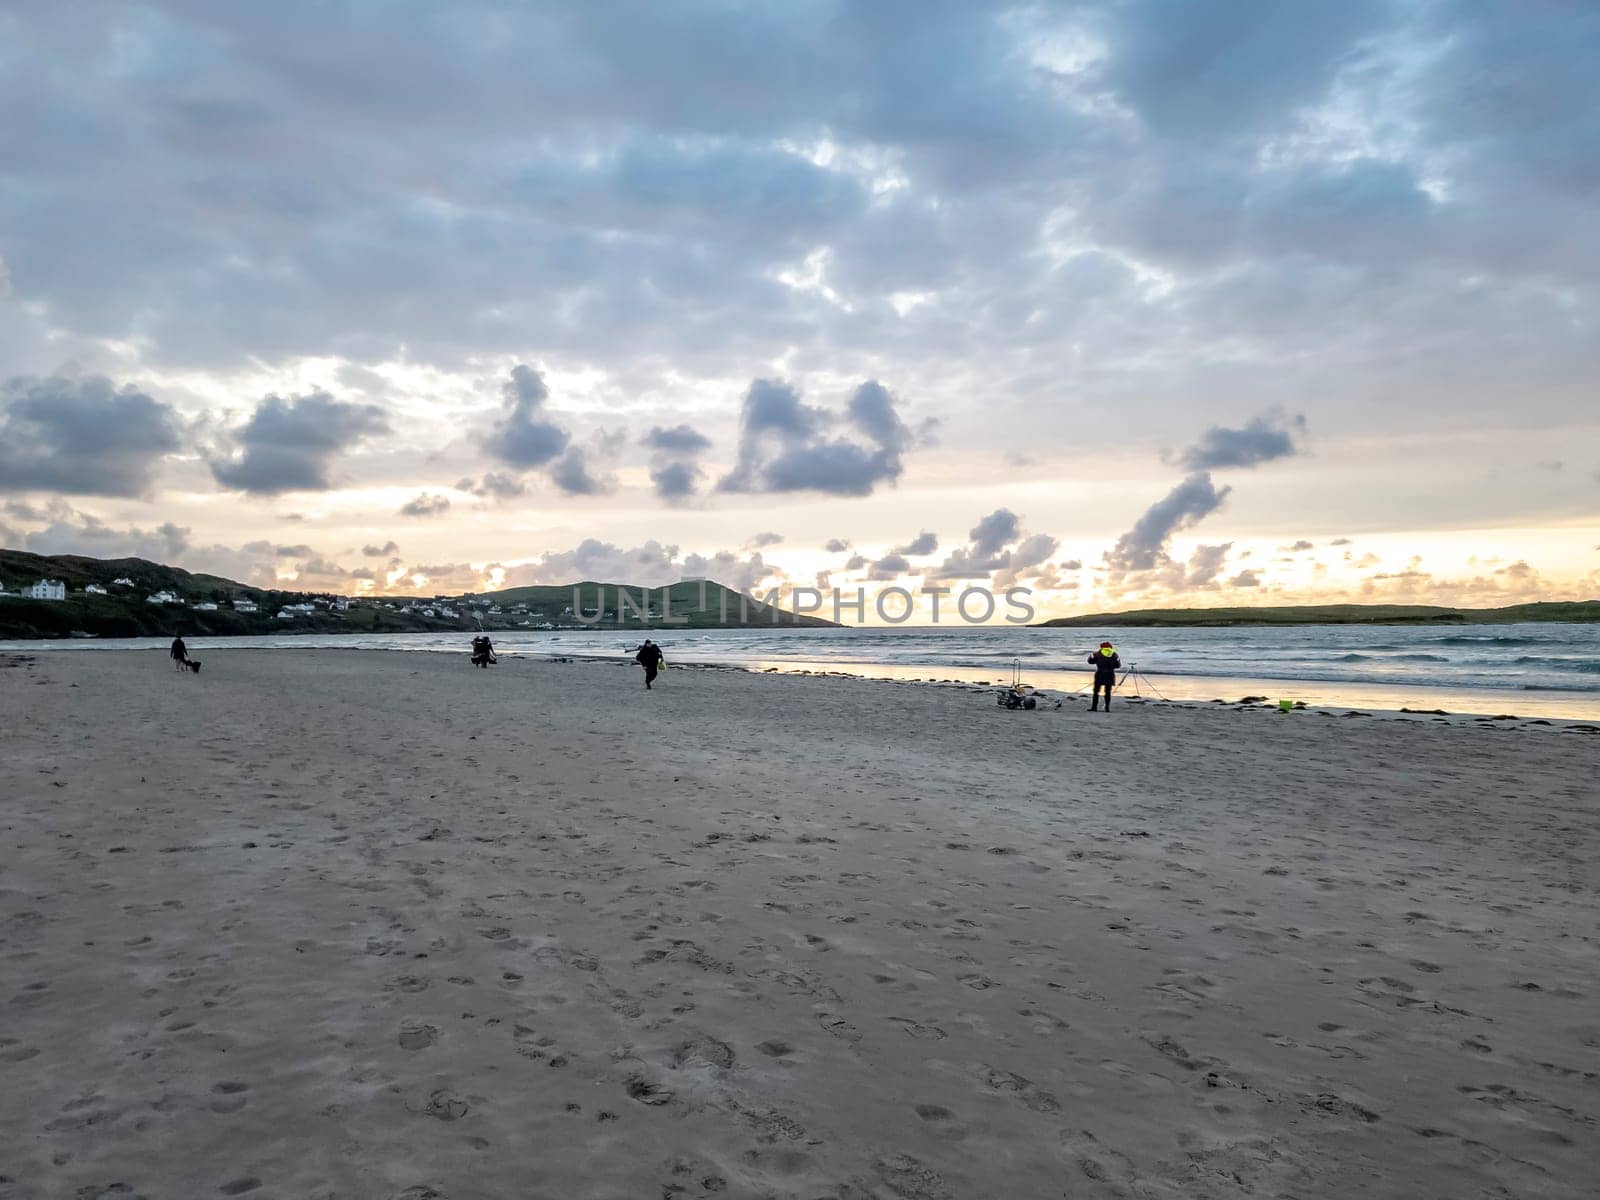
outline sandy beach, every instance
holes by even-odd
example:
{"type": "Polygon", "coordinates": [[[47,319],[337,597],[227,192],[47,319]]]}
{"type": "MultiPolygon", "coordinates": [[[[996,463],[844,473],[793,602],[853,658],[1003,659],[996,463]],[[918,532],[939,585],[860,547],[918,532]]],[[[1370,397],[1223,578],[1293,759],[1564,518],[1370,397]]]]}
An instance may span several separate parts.
{"type": "Polygon", "coordinates": [[[621,665],[513,661],[479,672],[455,655],[208,648],[201,676],[176,676],[158,653],[46,653],[0,660],[0,1198],[482,1199],[487,1198],[946,1200],[1051,1197],[1590,1197],[1600,1170],[1599,738],[1564,727],[1161,705],[1009,713],[963,688],[669,668],[654,693],[621,665]]]}

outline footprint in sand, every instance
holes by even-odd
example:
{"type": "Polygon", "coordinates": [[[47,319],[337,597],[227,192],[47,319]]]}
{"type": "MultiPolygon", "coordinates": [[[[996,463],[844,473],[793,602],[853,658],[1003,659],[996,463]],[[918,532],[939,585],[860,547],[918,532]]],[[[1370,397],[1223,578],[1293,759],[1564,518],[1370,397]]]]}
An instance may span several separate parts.
{"type": "Polygon", "coordinates": [[[421,1022],[407,1021],[402,1024],[397,1037],[397,1042],[401,1048],[410,1051],[422,1050],[432,1045],[438,1039],[439,1031],[435,1026],[421,1022]]]}
{"type": "Polygon", "coordinates": [[[230,1196],[247,1194],[256,1190],[262,1186],[261,1181],[253,1177],[244,1177],[222,1185],[219,1189],[221,1194],[230,1196]]]}
{"type": "Polygon", "coordinates": [[[910,1018],[891,1016],[888,1020],[900,1026],[903,1032],[912,1037],[922,1040],[943,1040],[947,1035],[944,1030],[936,1026],[923,1023],[910,1018]]]}
{"type": "Polygon", "coordinates": [[[248,1097],[244,1094],[250,1089],[246,1083],[233,1081],[226,1081],[215,1084],[212,1089],[213,1098],[209,1106],[212,1112],[220,1114],[230,1114],[241,1110],[248,1103],[248,1097]]]}

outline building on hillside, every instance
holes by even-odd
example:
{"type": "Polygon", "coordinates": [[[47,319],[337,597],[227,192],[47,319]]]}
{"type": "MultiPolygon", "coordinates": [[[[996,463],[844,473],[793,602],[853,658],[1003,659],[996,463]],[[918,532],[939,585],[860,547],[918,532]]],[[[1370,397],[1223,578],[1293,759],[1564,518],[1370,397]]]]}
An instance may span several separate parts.
{"type": "Polygon", "coordinates": [[[108,594],[108,589],[105,587],[96,583],[89,583],[83,589],[85,594],[102,595],[108,594]]]}
{"type": "Polygon", "coordinates": [[[259,610],[257,604],[252,600],[241,598],[237,598],[232,601],[232,606],[235,611],[241,613],[255,613],[259,610]]]}
{"type": "Polygon", "coordinates": [[[120,577],[112,581],[112,586],[125,587],[132,587],[136,586],[133,580],[127,577],[120,577]]]}
{"type": "Polygon", "coordinates": [[[59,580],[41,579],[21,590],[21,595],[26,598],[41,600],[58,601],[66,599],[66,591],[65,584],[59,580]]]}
{"type": "Polygon", "coordinates": [[[170,590],[161,590],[147,597],[147,602],[155,605],[178,604],[184,603],[179,596],[170,590]]]}
{"type": "Polygon", "coordinates": [[[351,603],[349,599],[341,596],[333,599],[330,606],[333,610],[343,612],[349,610],[351,603]]]}
{"type": "Polygon", "coordinates": [[[215,602],[203,602],[194,605],[194,610],[197,611],[211,612],[218,611],[219,607],[215,602]]]}

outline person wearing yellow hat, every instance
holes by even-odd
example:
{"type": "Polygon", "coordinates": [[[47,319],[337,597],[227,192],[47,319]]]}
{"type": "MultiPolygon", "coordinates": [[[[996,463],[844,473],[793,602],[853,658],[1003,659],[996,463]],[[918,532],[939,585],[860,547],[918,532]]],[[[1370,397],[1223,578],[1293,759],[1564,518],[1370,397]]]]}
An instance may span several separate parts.
{"type": "Polygon", "coordinates": [[[1105,697],[1105,711],[1109,712],[1110,706],[1111,694],[1116,682],[1116,672],[1122,664],[1111,642],[1103,641],[1096,652],[1088,656],[1087,661],[1095,667],[1095,674],[1090,712],[1098,709],[1100,694],[1103,688],[1105,697]]]}

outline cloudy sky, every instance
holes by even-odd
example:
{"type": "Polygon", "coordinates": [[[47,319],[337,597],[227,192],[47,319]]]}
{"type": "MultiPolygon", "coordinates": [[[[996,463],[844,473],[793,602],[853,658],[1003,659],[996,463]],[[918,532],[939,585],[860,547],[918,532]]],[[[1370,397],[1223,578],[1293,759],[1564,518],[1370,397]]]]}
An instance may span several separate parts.
{"type": "Polygon", "coordinates": [[[1600,6],[1589,4],[1345,0],[988,4],[926,0],[811,3],[59,3],[0,2],[0,543],[38,551],[141,555],[263,584],[425,592],[598,577],[650,584],[703,573],[740,586],[1032,586],[1049,613],[1165,602],[1220,604],[1345,600],[1487,603],[1600,594],[1600,6]]]}

